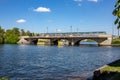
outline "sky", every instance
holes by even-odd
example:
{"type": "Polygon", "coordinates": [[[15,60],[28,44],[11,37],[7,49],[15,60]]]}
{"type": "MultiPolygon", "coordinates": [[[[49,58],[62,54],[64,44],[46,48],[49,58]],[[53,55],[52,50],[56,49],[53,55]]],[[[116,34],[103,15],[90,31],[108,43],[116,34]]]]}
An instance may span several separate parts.
{"type": "Polygon", "coordinates": [[[114,25],[114,21],[116,17],[112,15],[112,12],[114,8],[115,1],[118,1],[116,0],[0,0],[0,24],[5,30],[8,29],[12,29],[13,27],[17,27],[26,31],[28,30],[32,32],[39,33],[43,33],[50,32],[48,33],[59,32],[70,32],[71,30],[71,25],[72,27],[72,32],[84,32],[101,31],[105,31],[109,34],[112,34],[112,31],[116,32],[116,26],[114,25]]]}

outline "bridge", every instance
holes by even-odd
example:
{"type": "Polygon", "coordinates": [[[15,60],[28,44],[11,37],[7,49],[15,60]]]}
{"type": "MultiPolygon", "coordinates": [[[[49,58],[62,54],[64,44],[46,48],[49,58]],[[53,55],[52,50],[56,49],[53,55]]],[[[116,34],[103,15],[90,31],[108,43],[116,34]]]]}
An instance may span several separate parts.
{"type": "Polygon", "coordinates": [[[57,45],[60,40],[67,40],[69,43],[69,45],[79,45],[80,41],[87,39],[90,39],[95,41],[100,45],[111,45],[112,37],[112,35],[108,34],[107,34],[104,32],[73,32],[71,33],[41,33],[40,36],[21,36],[19,42],[18,40],[18,44],[37,44],[40,39],[49,40],[49,44],[52,45],[57,45]]]}

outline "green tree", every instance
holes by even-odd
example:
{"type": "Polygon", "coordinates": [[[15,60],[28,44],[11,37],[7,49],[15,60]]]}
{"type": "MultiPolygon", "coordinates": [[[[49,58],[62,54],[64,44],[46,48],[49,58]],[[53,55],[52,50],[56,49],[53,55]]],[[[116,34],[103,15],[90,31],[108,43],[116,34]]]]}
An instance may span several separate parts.
{"type": "Polygon", "coordinates": [[[116,5],[115,3],[115,8],[113,12],[113,15],[117,17],[114,23],[116,26],[117,24],[118,33],[118,37],[119,35],[120,23],[120,0],[117,0],[116,5]]]}
{"type": "Polygon", "coordinates": [[[0,27],[0,44],[4,43],[4,29],[2,29],[1,25],[0,27]]]}
{"type": "Polygon", "coordinates": [[[20,35],[19,28],[14,27],[12,30],[14,34],[19,36],[20,35]]]}
{"type": "Polygon", "coordinates": [[[32,36],[36,36],[35,35],[34,31],[32,34],[31,32],[32,36]]]}
{"type": "Polygon", "coordinates": [[[24,30],[25,29],[21,29],[21,33],[20,31],[21,35],[22,36],[26,36],[26,34],[24,30]]]}
{"type": "Polygon", "coordinates": [[[28,36],[31,36],[31,34],[29,30],[26,32],[27,37],[28,36]]]}
{"type": "Polygon", "coordinates": [[[14,44],[16,44],[18,42],[19,38],[19,28],[13,28],[12,30],[10,29],[6,30],[5,35],[5,43],[14,44]]]}

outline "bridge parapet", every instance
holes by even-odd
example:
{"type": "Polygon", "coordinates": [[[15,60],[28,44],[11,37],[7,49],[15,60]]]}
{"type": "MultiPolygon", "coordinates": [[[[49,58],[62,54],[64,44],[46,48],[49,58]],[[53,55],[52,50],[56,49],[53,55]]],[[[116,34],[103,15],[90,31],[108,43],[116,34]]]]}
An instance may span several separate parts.
{"type": "Polygon", "coordinates": [[[99,35],[74,35],[60,36],[61,35],[52,36],[46,35],[48,36],[21,36],[20,39],[26,39],[37,38],[35,39],[40,38],[79,38],[83,37],[86,38],[84,37],[88,38],[86,37],[99,38],[109,38],[110,39],[111,38],[112,40],[112,35],[108,34],[103,34],[99,35]]]}
{"type": "Polygon", "coordinates": [[[112,38],[112,35],[110,34],[99,34],[98,37],[105,37],[112,38]]]}
{"type": "Polygon", "coordinates": [[[29,38],[31,36],[20,36],[20,40],[21,39],[29,38]]]}

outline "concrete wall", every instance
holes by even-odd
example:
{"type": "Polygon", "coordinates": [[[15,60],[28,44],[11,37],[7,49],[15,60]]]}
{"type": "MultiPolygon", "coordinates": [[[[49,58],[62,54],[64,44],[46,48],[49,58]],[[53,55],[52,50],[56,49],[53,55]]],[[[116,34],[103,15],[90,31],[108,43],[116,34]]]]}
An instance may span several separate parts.
{"type": "Polygon", "coordinates": [[[17,43],[18,44],[30,44],[31,42],[26,40],[24,38],[20,39],[17,43]]]}
{"type": "Polygon", "coordinates": [[[108,34],[104,35],[99,35],[99,37],[107,37],[107,39],[100,43],[98,44],[101,45],[111,45],[112,41],[112,35],[108,34]]]}

